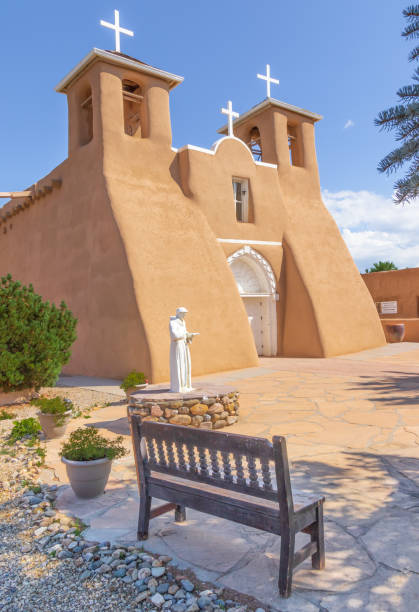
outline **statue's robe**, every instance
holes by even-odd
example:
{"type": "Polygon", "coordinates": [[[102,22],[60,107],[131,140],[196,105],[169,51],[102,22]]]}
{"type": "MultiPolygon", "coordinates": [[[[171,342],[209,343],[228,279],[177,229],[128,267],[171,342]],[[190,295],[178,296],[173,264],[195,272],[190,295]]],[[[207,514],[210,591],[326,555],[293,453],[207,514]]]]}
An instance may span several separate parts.
{"type": "Polygon", "coordinates": [[[184,393],[192,390],[191,377],[191,361],[189,348],[187,342],[188,333],[187,333],[185,321],[175,316],[170,318],[170,325],[169,323],[171,341],[170,354],[170,390],[173,392],[179,392],[184,393]]]}

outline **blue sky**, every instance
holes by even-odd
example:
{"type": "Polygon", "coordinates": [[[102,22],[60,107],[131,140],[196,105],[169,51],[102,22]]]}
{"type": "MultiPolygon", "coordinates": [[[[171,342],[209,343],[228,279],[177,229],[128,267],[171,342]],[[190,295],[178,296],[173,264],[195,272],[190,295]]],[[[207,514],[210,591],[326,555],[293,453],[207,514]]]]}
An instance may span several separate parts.
{"type": "Polygon", "coordinates": [[[64,159],[67,153],[67,113],[65,96],[55,93],[54,86],[93,47],[114,49],[113,32],[99,25],[100,18],[112,21],[114,7],[120,10],[121,25],[135,31],[135,38],[122,37],[122,51],[153,65],[184,76],[185,82],[173,91],[171,103],[174,147],[189,143],[202,146],[210,146],[217,137],[216,130],[225,122],[218,110],[231,98],[237,112],[244,112],[265,97],[264,83],[255,77],[270,62],[273,76],[280,78],[280,85],[273,87],[272,96],[321,114],[325,117],[317,126],[317,147],[321,181],[326,203],[335,217],[360,268],[380,258],[393,258],[400,267],[419,265],[419,251],[416,247],[417,227],[412,235],[405,234],[419,216],[415,207],[402,211],[391,203],[393,179],[377,174],[376,164],[394,145],[393,137],[379,132],[372,122],[379,111],[395,103],[397,88],[410,82],[414,66],[406,60],[412,45],[400,37],[404,22],[401,12],[408,1],[354,0],[345,3],[334,0],[301,0],[297,3],[283,0],[237,0],[205,2],[201,0],[156,0],[152,3],[129,0],[59,2],[50,0],[4,0],[1,4],[0,75],[2,86],[0,100],[0,191],[21,189],[39,179],[64,159]],[[363,236],[371,245],[370,249],[358,249],[363,236]],[[399,232],[397,218],[410,218],[399,232]],[[372,201],[375,216],[367,215],[372,201]],[[401,234],[406,241],[400,251],[401,234]]]}

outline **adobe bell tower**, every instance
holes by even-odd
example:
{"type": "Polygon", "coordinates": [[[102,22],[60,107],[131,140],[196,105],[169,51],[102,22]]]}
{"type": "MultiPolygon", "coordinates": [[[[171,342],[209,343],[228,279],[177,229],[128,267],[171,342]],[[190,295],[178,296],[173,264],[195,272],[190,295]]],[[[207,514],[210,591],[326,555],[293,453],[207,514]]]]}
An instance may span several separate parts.
{"type": "Polygon", "coordinates": [[[178,76],[156,68],[116,51],[106,51],[94,48],[56,87],[57,92],[67,94],[69,117],[69,156],[86,146],[100,149],[109,146],[118,146],[118,141],[125,139],[150,139],[159,144],[170,146],[172,141],[169,99],[170,91],[183,81],[183,77],[178,76]]]}

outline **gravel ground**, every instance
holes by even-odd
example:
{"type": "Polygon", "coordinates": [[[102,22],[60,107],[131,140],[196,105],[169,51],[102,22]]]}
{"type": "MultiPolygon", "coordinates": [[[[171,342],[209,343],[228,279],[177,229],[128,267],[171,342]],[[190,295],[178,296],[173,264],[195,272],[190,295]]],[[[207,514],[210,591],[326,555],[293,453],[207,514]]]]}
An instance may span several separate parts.
{"type": "MultiPolygon", "coordinates": [[[[66,516],[55,510],[56,491],[59,485],[53,472],[44,465],[44,444],[40,441],[28,447],[29,440],[17,442],[12,446],[6,444],[12,424],[10,420],[2,420],[0,427],[0,610],[7,612],[47,612],[151,610],[158,612],[222,612],[226,610],[232,612],[264,612],[255,600],[239,594],[202,583],[190,572],[181,573],[170,564],[171,558],[147,554],[140,544],[135,547],[115,547],[106,542],[88,542],[83,537],[84,526],[77,519],[66,516]]],[[[63,390],[63,397],[69,397],[80,410],[91,409],[92,401],[100,407],[107,401],[104,394],[71,388],[63,390]]],[[[18,414],[17,419],[35,415],[36,409],[27,404],[7,409],[18,414]]],[[[61,389],[41,390],[44,395],[61,395],[61,389]]]]}

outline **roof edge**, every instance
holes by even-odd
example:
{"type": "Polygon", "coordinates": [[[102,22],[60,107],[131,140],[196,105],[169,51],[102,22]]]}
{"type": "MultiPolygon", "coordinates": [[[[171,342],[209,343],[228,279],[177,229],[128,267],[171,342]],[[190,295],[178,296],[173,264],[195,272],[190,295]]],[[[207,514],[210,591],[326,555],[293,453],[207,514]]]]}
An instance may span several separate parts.
{"type": "Polygon", "coordinates": [[[94,62],[102,59],[110,63],[160,78],[169,83],[169,88],[172,89],[182,82],[185,78],[148,65],[140,63],[133,59],[116,55],[114,53],[100,49],[94,48],[58,83],[54,90],[59,93],[66,93],[69,87],[78,77],[85,70],[94,62]]]}

